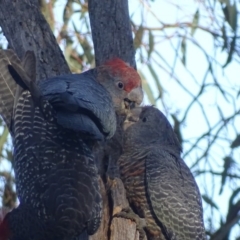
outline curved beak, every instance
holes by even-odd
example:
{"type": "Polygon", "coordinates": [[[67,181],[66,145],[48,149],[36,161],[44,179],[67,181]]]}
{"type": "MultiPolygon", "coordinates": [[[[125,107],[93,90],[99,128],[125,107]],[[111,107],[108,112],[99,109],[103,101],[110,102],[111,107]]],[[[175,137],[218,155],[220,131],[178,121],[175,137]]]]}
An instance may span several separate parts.
{"type": "Polygon", "coordinates": [[[131,109],[135,107],[135,105],[139,106],[142,103],[143,99],[143,91],[141,86],[138,87],[133,89],[127,96],[128,97],[124,99],[127,104],[130,108],[131,109]]]}
{"type": "Polygon", "coordinates": [[[142,111],[142,107],[138,107],[134,108],[128,113],[125,121],[124,122],[123,129],[125,130],[133,124],[137,122],[138,122],[139,118],[140,115],[142,111]]]}

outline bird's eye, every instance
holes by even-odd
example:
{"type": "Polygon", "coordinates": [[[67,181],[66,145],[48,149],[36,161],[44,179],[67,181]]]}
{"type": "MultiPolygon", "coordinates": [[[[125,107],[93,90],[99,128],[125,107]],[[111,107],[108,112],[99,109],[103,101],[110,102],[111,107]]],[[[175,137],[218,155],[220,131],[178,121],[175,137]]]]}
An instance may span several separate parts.
{"type": "Polygon", "coordinates": [[[124,84],[122,82],[118,82],[117,84],[118,88],[123,89],[124,88],[124,84]]]}
{"type": "Polygon", "coordinates": [[[146,122],[147,120],[147,118],[145,117],[141,119],[143,120],[141,121],[146,122]]]}

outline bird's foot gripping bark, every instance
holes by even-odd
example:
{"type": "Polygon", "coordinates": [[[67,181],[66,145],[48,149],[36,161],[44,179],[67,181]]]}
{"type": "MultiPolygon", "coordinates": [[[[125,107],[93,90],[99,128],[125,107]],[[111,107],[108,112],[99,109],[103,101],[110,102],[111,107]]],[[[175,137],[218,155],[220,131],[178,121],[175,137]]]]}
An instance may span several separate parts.
{"type": "Polygon", "coordinates": [[[114,215],[113,217],[118,217],[132,220],[133,221],[136,223],[136,228],[138,232],[139,230],[139,239],[142,240],[146,239],[146,235],[144,229],[145,225],[146,227],[145,219],[141,218],[136,214],[133,211],[130,207],[124,209],[120,212],[114,215]]]}

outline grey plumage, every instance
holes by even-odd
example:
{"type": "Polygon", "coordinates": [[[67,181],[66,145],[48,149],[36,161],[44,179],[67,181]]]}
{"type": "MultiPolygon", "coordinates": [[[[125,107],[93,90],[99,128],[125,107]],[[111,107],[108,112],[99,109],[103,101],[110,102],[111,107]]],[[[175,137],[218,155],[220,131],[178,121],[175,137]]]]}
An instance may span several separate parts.
{"type": "Polygon", "coordinates": [[[127,195],[131,205],[138,214],[146,219],[146,229],[149,239],[168,240],[193,240],[191,239],[201,240],[206,239],[204,230],[202,204],[198,187],[189,169],[180,156],[181,148],[170,124],[162,113],[157,109],[153,107],[145,107],[134,110],[138,115],[139,119],[134,123],[130,124],[126,122],[127,129],[125,133],[123,153],[118,162],[120,166],[121,177],[127,191],[127,195]]]}
{"type": "Polygon", "coordinates": [[[66,128],[88,133],[88,128],[90,134],[92,130],[95,135],[98,130],[100,135],[104,137],[111,138],[115,132],[116,128],[116,119],[113,105],[112,103],[110,94],[105,90],[103,86],[96,82],[92,75],[86,73],[62,76],[51,79],[51,85],[46,81],[42,81],[39,85],[41,91],[41,95],[52,104],[53,108],[57,109],[61,108],[62,111],[57,113],[58,117],[57,118],[59,124],[66,128]],[[72,117],[75,112],[73,119],[75,121],[72,124],[68,119],[68,113],[69,111],[72,117]],[[84,119],[84,115],[88,117],[88,120],[84,119]]]}
{"type": "MultiPolygon", "coordinates": [[[[70,238],[77,239],[80,232],[84,239],[85,233],[91,234],[96,230],[99,224],[101,213],[101,199],[97,182],[97,173],[95,159],[92,153],[96,140],[109,139],[114,134],[116,127],[116,122],[114,109],[119,113],[125,112],[125,105],[133,106],[140,103],[142,99],[141,79],[135,70],[119,59],[112,59],[104,65],[79,75],[71,75],[61,76],[38,82],[34,81],[35,70],[31,53],[27,53],[21,65],[12,61],[8,67],[12,78],[18,83],[14,101],[13,113],[11,117],[14,145],[15,163],[14,167],[16,174],[18,193],[22,207],[27,206],[31,209],[36,207],[38,217],[44,224],[45,239],[63,239],[70,238]],[[80,197],[86,206],[79,204],[80,197]]],[[[0,113],[3,114],[0,108],[0,113]]]]}
{"type": "Polygon", "coordinates": [[[4,240],[8,239],[15,240],[23,240],[27,239],[36,240],[41,240],[45,239],[45,230],[43,222],[39,219],[36,211],[29,205],[25,204],[21,204],[18,208],[14,209],[6,215],[3,222],[1,223],[0,228],[0,240],[4,240]],[[35,227],[38,226],[37,228],[35,227]]]}
{"type": "Polygon", "coordinates": [[[94,73],[90,70],[81,74],[71,74],[63,75],[42,81],[37,84],[32,80],[31,80],[23,69],[13,63],[13,64],[9,66],[9,69],[16,82],[23,88],[31,92],[35,104],[40,107],[44,116],[48,121],[52,121],[56,120],[57,124],[67,129],[80,132],[87,135],[93,136],[98,139],[111,138],[115,132],[116,128],[116,119],[114,109],[110,95],[101,84],[97,83],[94,73]]]}
{"type": "Polygon", "coordinates": [[[74,237],[80,234],[84,229],[88,229],[88,234],[93,234],[97,229],[100,222],[101,214],[101,197],[99,192],[97,171],[91,150],[92,146],[84,142],[79,134],[60,128],[57,125],[46,122],[39,109],[33,106],[31,95],[28,91],[24,91],[18,102],[15,114],[14,125],[14,143],[15,171],[18,196],[21,203],[29,204],[38,210],[38,214],[41,220],[43,220],[50,229],[46,231],[49,236],[45,239],[64,239],[74,237]]]}
{"type": "MultiPolygon", "coordinates": [[[[91,235],[96,231],[100,223],[102,208],[102,202],[98,182],[98,177],[96,165],[92,150],[97,140],[108,138],[114,134],[116,127],[115,113],[109,93],[93,78],[82,77],[77,75],[69,75],[57,77],[43,81],[38,84],[30,78],[31,74],[25,71],[22,66],[13,63],[9,69],[20,90],[17,100],[15,98],[15,108],[12,119],[13,142],[14,148],[14,167],[17,191],[20,202],[19,209],[26,206],[30,209],[36,209],[36,220],[40,220],[43,225],[44,239],[54,240],[77,239],[81,233],[91,235]]],[[[13,240],[18,239],[13,223],[21,217],[24,223],[24,215],[9,214],[7,220],[12,221],[8,224],[13,240]]],[[[38,224],[34,225],[35,231],[39,231],[38,224]]],[[[31,239],[30,235],[23,240],[31,239]]]]}

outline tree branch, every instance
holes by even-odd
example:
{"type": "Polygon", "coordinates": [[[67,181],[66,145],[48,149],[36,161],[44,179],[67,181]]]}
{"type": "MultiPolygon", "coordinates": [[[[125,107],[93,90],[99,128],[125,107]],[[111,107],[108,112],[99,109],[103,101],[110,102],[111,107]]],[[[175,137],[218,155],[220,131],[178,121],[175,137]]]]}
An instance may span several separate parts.
{"type": "Polygon", "coordinates": [[[0,10],[0,25],[8,41],[10,46],[17,54],[21,59],[27,50],[31,50],[35,53],[37,61],[37,79],[46,79],[46,78],[70,72],[70,71],[64,57],[48,24],[39,9],[39,5],[38,0],[15,0],[17,1],[2,0],[0,10]]]}
{"type": "Polygon", "coordinates": [[[89,0],[89,14],[92,32],[92,36],[94,45],[96,66],[98,66],[107,60],[114,57],[118,57],[129,63],[134,67],[136,67],[135,58],[135,53],[130,22],[128,6],[128,0],[110,0],[89,0]]]}

